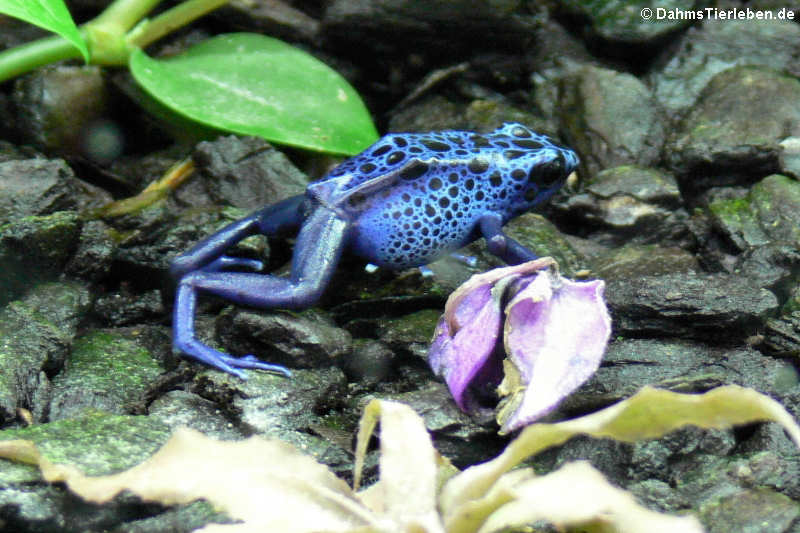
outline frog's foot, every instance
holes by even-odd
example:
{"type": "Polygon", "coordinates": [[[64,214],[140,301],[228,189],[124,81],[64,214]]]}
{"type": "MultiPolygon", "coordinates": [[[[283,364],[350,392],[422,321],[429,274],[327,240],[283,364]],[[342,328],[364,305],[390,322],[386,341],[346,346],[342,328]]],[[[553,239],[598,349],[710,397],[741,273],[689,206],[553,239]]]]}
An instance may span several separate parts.
{"type": "Polygon", "coordinates": [[[422,277],[426,278],[430,277],[434,277],[435,275],[434,271],[429,267],[426,265],[422,265],[418,267],[417,267],[422,277]]]}
{"type": "Polygon", "coordinates": [[[266,363],[262,361],[253,355],[248,355],[240,357],[235,357],[224,354],[220,361],[237,371],[239,375],[245,373],[235,369],[243,368],[262,370],[281,374],[288,378],[292,378],[292,374],[289,369],[282,365],[266,363]]]}
{"type": "Polygon", "coordinates": [[[228,256],[223,255],[217,258],[210,263],[199,269],[208,272],[215,272],[225,270],[232,268],[241,268],[257,272],[262,271],[264,266],[262,262],[258,260],[228,256]]]}
{"type": "Polygon", "coordinates": [[[505,234],[502,230],[502,217],[496,214],[489,214],[479,218],[479,227],[483,236],[486,241],[488,251],[501,259],[510,265],[516,265],[539,258],[535,253],[520,243],[505,234]]]}
{"type": "Polygon", "coordinates": [[[477,264],[477,258],[474,256],[457,253],[454,252],[449,255],[456,260],[470,267],[475,267],[477,264]]]}
{"type": "Polygon", "coordinates": [[[280,365],[266,363],[251,355],[236,357],[223,353],[208,346],[193,338],[181,339],[176,335],[174,345],[184,353],[219,370],[228,372],[246,381],[247,375],[242,369],[251,369],[264,370],[282,374],[291,378],[291,371],[280,365]]]}

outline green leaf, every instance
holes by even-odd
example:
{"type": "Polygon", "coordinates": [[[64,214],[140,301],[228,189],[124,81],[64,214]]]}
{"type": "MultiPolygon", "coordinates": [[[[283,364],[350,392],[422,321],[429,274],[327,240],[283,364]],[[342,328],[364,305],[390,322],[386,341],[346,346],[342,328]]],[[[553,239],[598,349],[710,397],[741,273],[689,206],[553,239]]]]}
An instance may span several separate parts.
{"type": "Polygon", "coordinates": [[[63,0],[0,0],[0,12],[25,21],[58,34],[73,44],[80,52],[87,64],[89,61],[89,52],[85,42],[69,13],[63,0]]]}
{"type": "Polygon", "coordinates": [[[309,149],[350,155],[358,153],[377,139],[377,134],[368,112],[356,91],[338,74],[312,56],[279,40],[254,34],[240,33],[218,36],[191,48],[181,55],[163,60],[157,60],[136,49],[131,56],[130,69],[137,82],[155,98],[174,111],[206,125],[242,134],[259,136],[271,141],[309,149]]]}

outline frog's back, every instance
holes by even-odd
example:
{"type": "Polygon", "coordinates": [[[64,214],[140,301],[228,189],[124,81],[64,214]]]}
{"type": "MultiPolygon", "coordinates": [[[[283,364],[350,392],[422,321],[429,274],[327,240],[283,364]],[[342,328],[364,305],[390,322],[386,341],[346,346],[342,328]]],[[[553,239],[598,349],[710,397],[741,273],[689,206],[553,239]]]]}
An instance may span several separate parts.
{"type": "Polygon", "coordinates": [[[425,264],[450,251],[465,245],[476,237],[476,221],[487,212],[498,213],[506,220],[518,211],[541,200],[522,196],[534,178],[530,171],[538,162],[551,159],[561,150],[548,139],[518,124],[507,124],[488,134],[459,131],[446,131],[418,134],[388,134],[363,153],[344,162],[323,179],[310,185],[308,193],[352,222],[350,243],[354,252],[376,264],[398,268],[425,264]]]}

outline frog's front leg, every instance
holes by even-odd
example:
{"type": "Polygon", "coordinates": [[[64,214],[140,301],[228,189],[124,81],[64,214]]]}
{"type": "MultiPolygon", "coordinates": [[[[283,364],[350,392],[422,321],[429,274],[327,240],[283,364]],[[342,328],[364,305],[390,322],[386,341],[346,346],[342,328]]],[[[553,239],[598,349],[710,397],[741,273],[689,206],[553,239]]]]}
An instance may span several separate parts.
{"type": "Polygon", "coordinates": [[[202,343],[196,338],[193,324],[198,291],[225,298],[239,304],[263,308],[302,308],[310,306],[318,300],[333,274],[345,244],[348,223],[329,209],[318,207],[305,221],[296,241],[291,271],[288,278],[253,273],[233,272],[213,272],[201,269],[183,275],[178,285],[173,319],[174,345],[188,355],[217,368],[247,379],[241,368],[253,368],[278,372],[289,376],[290,372],[283,366],[265,363],[250,355],[239,358],[218,351],[202,343]]]}
{"type": "Polygon", "coordinates": [[[501,216],[496,214],[488,214],[483,216],[479,220],[479,228],[482,235],[486,241],[488,250],[493,254],[497,256],[509,265],[515,265],[536,259],[538,256],[533,252],[512,238],[507,236],[502,230],[503,221],[501,216]]]}

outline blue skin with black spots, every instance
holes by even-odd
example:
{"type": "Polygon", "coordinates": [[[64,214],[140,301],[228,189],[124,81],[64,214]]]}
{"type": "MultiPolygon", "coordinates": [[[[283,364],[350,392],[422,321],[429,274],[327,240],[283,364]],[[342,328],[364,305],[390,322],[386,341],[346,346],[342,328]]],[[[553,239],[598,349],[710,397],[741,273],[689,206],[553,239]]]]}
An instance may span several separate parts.
{"type": "Polygon", "coordinates": [[[330,280],[344,249],[376,265],[397,269],[424,265],[483,236],[490,252],[512,265],[536,258],[534,253],[501,232],[504,223],[550,197],[579,163],[575,153],[517,123],[508,123],[488,134],[459,131],[386,135],[361,154],[343,162],[322,179],[310,184],[305,193],[265,207],[203,240],[171,262],[171,273],[178,282],[173,323],[175,348],[214,367],[245,379],[245,367],[291,374],[285,367],[265,363],[253,356],[233,357],[197,341],[193,324],[198,292],[211,294],[245,305],[264,308],[304,308],[316,303],[330,280]],[[231,272],[224,269],[233,266],[261,270],[259,261],[224,256],[224,252],[241,240],[253,234],[286,235],[298,231],[290,275],[286,278],[252,272],[231,272]]]}

